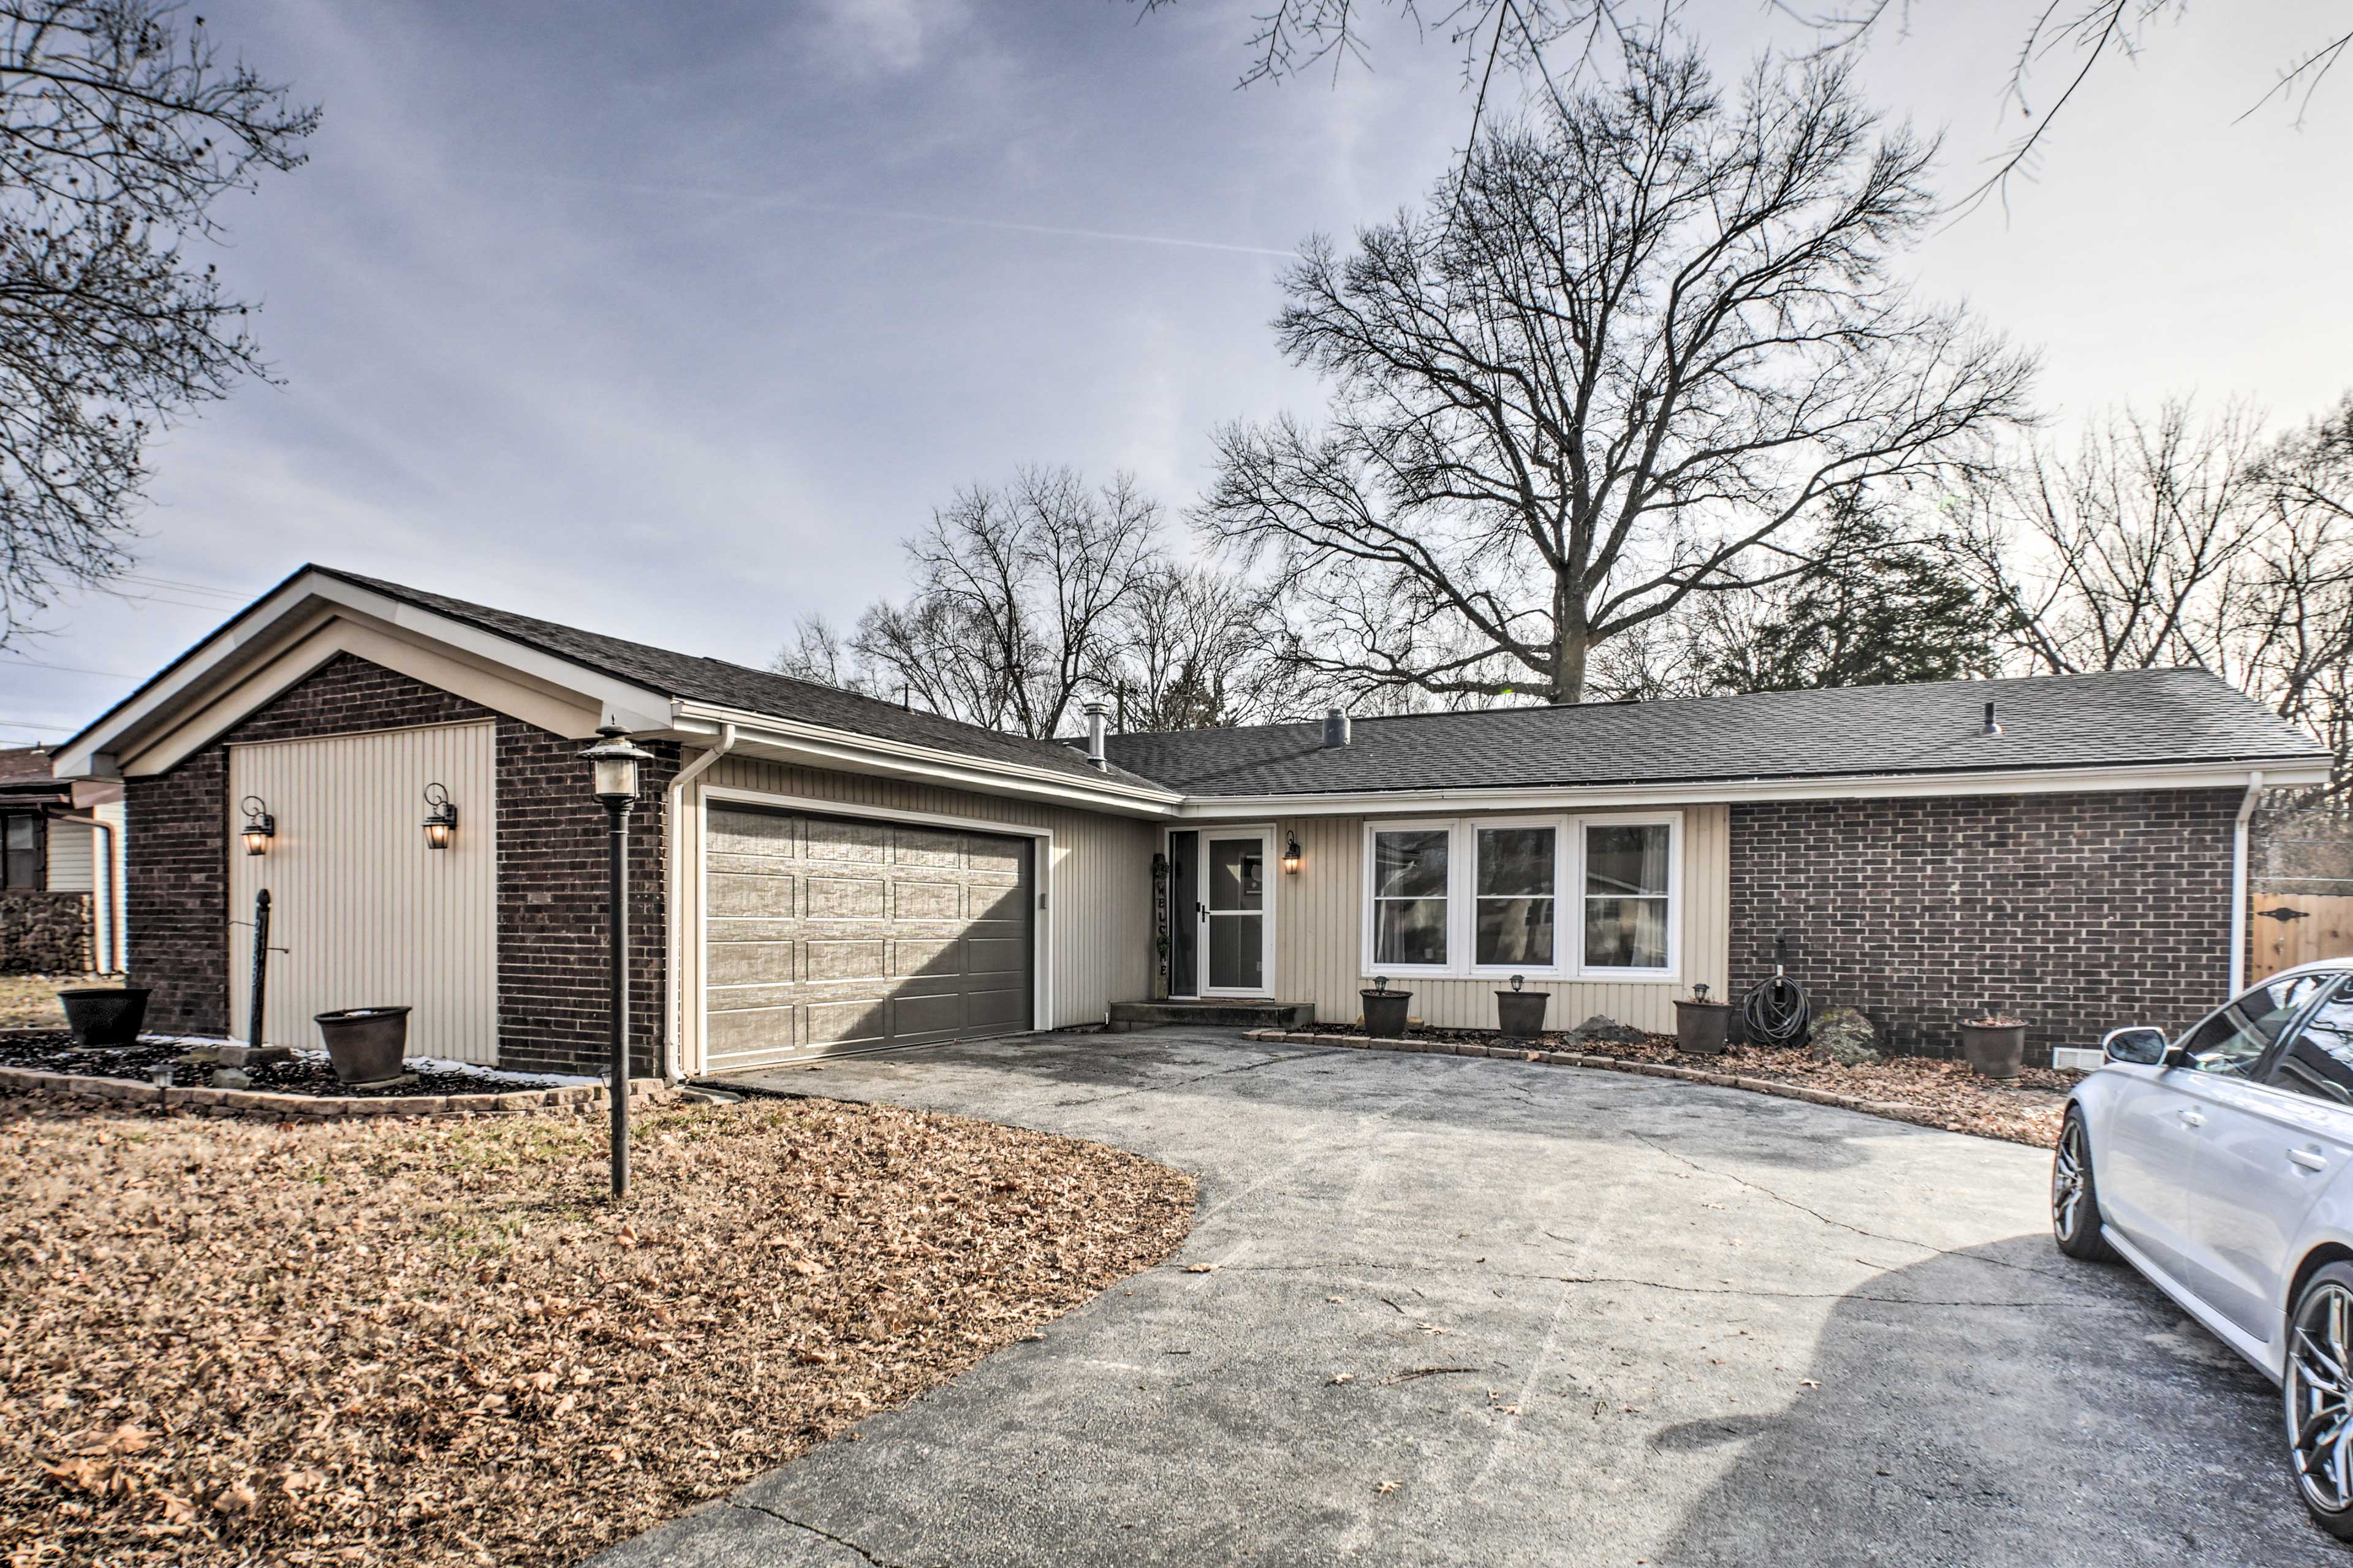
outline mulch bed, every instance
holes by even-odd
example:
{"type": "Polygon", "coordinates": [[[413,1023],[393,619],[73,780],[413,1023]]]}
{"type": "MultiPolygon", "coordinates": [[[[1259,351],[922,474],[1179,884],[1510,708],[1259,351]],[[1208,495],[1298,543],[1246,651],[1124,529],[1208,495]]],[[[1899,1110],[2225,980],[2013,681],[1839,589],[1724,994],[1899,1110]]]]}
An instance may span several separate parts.
{"type": "MultiPolygon", "coordinates": [[[[142,1042],[133,1047],[90,1048],[78,1047],[70,1034],[62,1030],[48,1034],[0,1036],[0,1066],[152,1083],[158,1069],[171,1068],[174,1087],[199,1088],[211,1082],[209,1067],[176,1061],[191,1048],[188,1042],[142,1042]]],[[[249,1065],[242,1068],[253,1090],[343,1098],[374,1098],[480,1094],[516,1086],[516,1081],[490,1075],[444,1069],[412,1071],[403,1080],[372,1087],[343,1085],[327,1062],[314,1056],[298,1056],[287,1060],[249,1065]]]]}
{"type": "Polygon", "coordinates": [[[346,1122],[293,1129],[0,1101],[0,1555],[10,1563],[571,1563],[730,1489],[938,1383],[1175,1250],[1192,1222],[1193,1184],[1180,1173],[1101,1145],[951,1117],[816,1100],[679,1107],[641,1118],[632,1137],[636,1194],[617,1214],[607,1201],[602,1130],[572,1118],[346,1122]]]}
{"type": "MultiPolygon", "coordinates": [[[[1732,1045],[1721,1055],[1691,1055],[1677,1050],[1674,1037],[1620,1026],[1589,1036],[1566,1031],[1526,1042],[1506,1041],[1496,1031],[1417,1028],[1408,1037],[1489,1046],[1526,1044],[1532,1049],[1565,1050],[1761,1079],[1792,1082],[1862,1100],[1906,1103],[1929,1113],[1929,1126],[2047,1148],[2055,1146],[2066,1096],[2083,1075],[2030,1067],[2008,1082],[1985,1079],[1962,1060],[1893,1055],[1874,1065],[1848,1068],[1810,1055],[1804,1049],[1732,1045]]],[[[1317,1033],[1362,1037],[1363,1026],[1317,1025],[1317,1033]]]]}

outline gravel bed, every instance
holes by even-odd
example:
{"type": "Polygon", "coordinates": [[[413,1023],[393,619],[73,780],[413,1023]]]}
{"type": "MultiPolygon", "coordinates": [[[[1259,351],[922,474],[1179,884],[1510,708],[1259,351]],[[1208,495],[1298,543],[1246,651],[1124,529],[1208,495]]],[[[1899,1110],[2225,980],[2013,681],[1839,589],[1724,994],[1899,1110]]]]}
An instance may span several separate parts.
{"type": "Polygon", "coordinates": [[[636,1195],[617,1213],[607,1202],[601,1129],[566,1119],[336,1123],[292,1130],[26,1102],[0,1102],[0,1553],[9,1564],[569,1564],[744,1482],[945,1379],[1175,1250],[1192,1222],[1193,1184],[1178,1173],[1104,1146],[964,1119],[818,1100],[679,1107],[643,1117],[632,1135],[636,1195]]]}

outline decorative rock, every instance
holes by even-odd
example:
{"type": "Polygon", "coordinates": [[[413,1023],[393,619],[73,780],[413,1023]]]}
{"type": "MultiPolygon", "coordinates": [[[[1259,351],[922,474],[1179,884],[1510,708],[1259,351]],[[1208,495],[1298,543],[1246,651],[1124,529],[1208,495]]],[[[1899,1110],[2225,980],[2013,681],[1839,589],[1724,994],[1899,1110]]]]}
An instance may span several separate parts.
{"type": "Polygon", "coordinates": [[[1828,1009],[1812,1021],[1809,1033],[1809,1053],[1816,1058],[1848,1067],[1873,1065],[1882,1060],[1876,1048],[1877,1032],[1866,1016],[1854,1007],[1841,1006],[1828,1009]]]}
{"type": "Polygon", "coordinates": [[[210,1081],[213,1088],[223,1090],[240,1090],[249,1089],[253,1080],[249,1075],[237,1067],[226,1065],[215,1068],[210,1076],[210,1081]]]}
{"type": "Polygon", "coordinates": [[[1642,1032],[1620,1024],[1604,1015],[1594,1015],[1569,1032],[1587,1041],[1604,1043],[1639,1043],[1646,1037],[1642,1032]]]}

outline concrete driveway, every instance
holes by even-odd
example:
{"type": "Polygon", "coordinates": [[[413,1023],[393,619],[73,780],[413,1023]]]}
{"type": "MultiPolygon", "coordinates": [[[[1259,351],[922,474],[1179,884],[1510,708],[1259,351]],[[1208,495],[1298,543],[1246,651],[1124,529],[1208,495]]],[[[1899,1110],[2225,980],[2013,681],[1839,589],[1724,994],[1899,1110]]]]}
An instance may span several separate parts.
{"type": "Polygon", "coordinates": [[[945,1110],[1116,1143],[1197,1175],[1198,1223],[1183,1251],[913,1404],[598,1560],[626,1565],[1316,1564],[2305,1564],[2346,1559],[2304,1520],[2281,1475],[2273,1389],[2126,1269],[2072,1263],[2046,1239],[2047,1154],[1756,1094],[1593,1071],[1436,1056],[1368,1055],[1172,1031],[946,1047],[769,1076],[788,1091],[945,1110]]]}

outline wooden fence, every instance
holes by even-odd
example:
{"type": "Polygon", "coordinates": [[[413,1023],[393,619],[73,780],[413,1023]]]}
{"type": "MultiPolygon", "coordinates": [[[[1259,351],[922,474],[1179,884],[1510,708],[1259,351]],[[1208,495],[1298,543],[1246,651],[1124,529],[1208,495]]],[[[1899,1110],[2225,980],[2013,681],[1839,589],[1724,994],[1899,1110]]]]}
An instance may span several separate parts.
{"type": "Polygon", "coordinates": [[[2284,969],[2306,963],[2353,956],[2353,896],[2258,893],[2251,899],[2249,984],[2284,969]]]}

